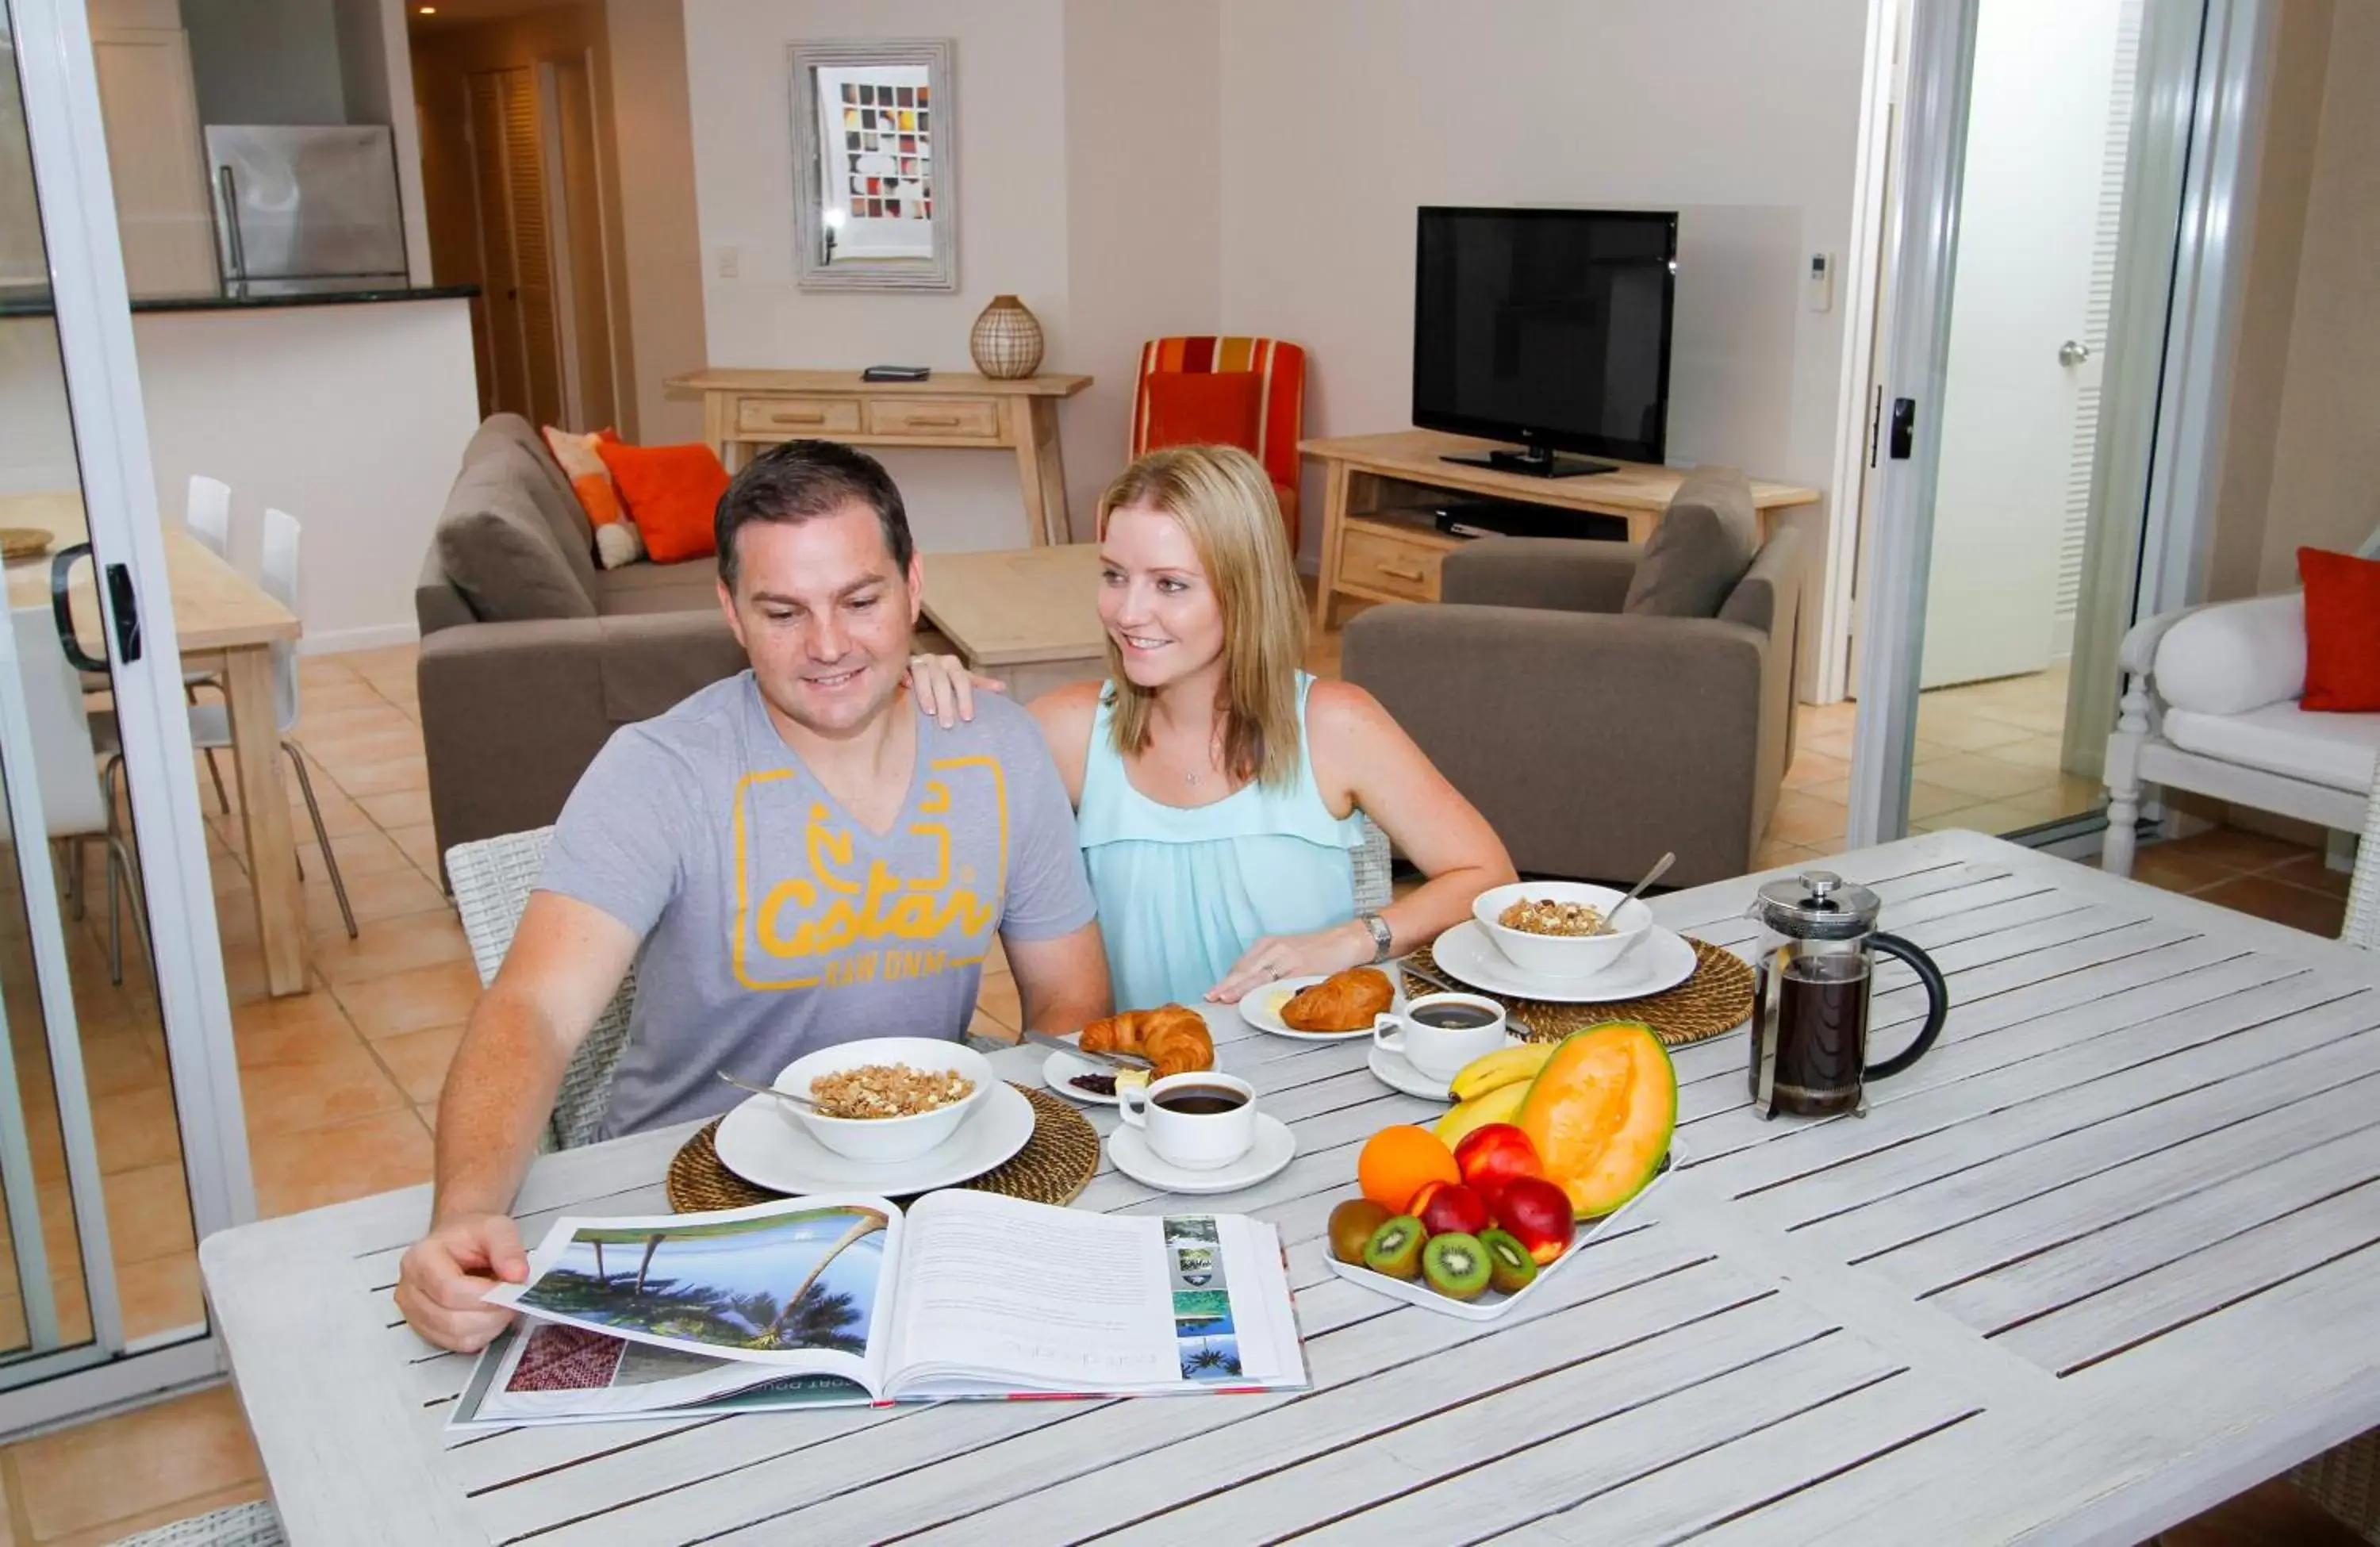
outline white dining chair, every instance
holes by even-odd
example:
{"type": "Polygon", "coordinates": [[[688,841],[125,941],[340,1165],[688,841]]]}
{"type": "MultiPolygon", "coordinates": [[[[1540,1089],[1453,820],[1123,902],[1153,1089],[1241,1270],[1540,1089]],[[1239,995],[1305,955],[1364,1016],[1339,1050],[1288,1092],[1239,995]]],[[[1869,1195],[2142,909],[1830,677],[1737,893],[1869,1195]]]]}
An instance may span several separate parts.
{"type": "MultiPolygon", "coordinates": [[[[271,646],[276,726],[281,750],[287,756],[296,774],[348,937],[356,938],[358,928],[304,758],[289,737],[299,716],[299,672],[295,642],[283,639],[271,646]]],[[[265,510],[261,584],[267,592],[295,614],[299,610],[298,577],[301,529],[296,518],[275,508],[265,510]]],[[[207,752],[233,747],[227,705],[194,704],[188,709],[193,748],[207,752]]],[[[121,743],[114,713],[110,712],[91,716],[92,735],[108,760],[105,773],[109,789],[121,764],[121,743]]]]}
{"type": "MultiPolygon", "coordinates": [[[[52,611],[47,604],[11,610],[10,640],[36,751],[32,774],[39,789],[47,839],[58,847],[71,915],[83,917],[84,848],[94,840],[104,845],[108,910],[108,944],[112,981],[123,982],[121,924],[123,903],[129,901],[135,928],[146,948],[146,920],[138,871],[117,826],[97,764],[92,725],[86,713],[78,673],[59,644],[52,611]]],[[[6,822],[5,807],[0,807],[0,824],[6,822]]]]}

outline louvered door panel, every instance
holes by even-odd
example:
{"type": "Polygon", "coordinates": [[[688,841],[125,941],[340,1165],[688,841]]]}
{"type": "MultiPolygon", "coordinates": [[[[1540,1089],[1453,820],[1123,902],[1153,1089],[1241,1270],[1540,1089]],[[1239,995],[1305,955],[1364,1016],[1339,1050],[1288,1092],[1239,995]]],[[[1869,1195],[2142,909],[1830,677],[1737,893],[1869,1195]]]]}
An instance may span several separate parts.
{"type": "Polygon", "coordinates": [[[511,213],[503,72],[485,72],[468,77],[468,124],[482,263],[482,298],[491,344],[493,380],[490,384],[492,408],[527,414],[531,408],[511,213]]]}
{"type": "Polygon", "coordinates": [[[553,238],[543,166],[538,98],[532,71],[526,67],[500,71],[506,177],[530,415],[535,423],[554,424],[563,420],[561,354],[553,270],[553,238]]]}

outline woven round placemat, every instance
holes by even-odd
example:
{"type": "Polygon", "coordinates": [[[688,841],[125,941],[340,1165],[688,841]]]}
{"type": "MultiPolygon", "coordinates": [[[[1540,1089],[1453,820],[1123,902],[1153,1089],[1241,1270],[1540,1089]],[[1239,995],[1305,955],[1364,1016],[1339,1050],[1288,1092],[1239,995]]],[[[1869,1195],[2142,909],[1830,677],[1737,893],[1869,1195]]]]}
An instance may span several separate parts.
{"type": "MultiPolygon", "coordinates": [[[[1698,957],[1697,968],[1686,981],[1661,993],[1634,999],[1602,1003],[1560,1004],[1494,993],[1468,987],[1506,1005],[1508,1012],[1529,1024],[1532,1041],[1554,1040],[1587,1027],[1615,1020],[1641,1021],[1651,1027],[1666,1045],[1680,1046],[1714,1037],[1742,1025],[1751,1013],[1754,970],[1729,950],[1687,936],[1698,957]]],[[[1463,980],[1438,966],[1427,946],[1412,953],[1422,967],[1452,982],[1463,980]]]]}
{"type": "MultiPolygon", "coordinates": [[[[1053,1205],[1065,1205],[1080,1193],[1098,1169],[1100,1149],[1099,1136],[1077,1106],[1054,1093],[1011,1081],[1034,1107],[1035,1127],[1026,1146],[1002,1165],[958,1186],[1053,1205]]],[[[736,1208],[772,1201],[785,1195],[754,1185],[731,1171],[719,1157],[714,1141],[719,1119],[700,1127],[672,1158],[664,1188],[673,1212],[688,1212],[736,1208]]]]}
{"type": "Polygon", "coordinates": [[[0,559],[14,561],[30,558],[47,552],[55,541],[55,534],[45,529],[16,528],[0,528],[0,559]]]}

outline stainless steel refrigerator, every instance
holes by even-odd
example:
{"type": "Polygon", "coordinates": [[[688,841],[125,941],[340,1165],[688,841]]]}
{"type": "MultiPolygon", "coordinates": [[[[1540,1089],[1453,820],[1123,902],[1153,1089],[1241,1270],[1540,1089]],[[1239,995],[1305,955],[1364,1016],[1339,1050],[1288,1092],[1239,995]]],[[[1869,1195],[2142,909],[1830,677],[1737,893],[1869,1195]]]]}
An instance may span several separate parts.
{"type": "Polygon", "coordinates": [[[227,289],[251,295],[401,286],[407,282],[407,260],[392,134],[385,126],[207,126],[205,135],[215,204],[219,252],[227,289]]]}

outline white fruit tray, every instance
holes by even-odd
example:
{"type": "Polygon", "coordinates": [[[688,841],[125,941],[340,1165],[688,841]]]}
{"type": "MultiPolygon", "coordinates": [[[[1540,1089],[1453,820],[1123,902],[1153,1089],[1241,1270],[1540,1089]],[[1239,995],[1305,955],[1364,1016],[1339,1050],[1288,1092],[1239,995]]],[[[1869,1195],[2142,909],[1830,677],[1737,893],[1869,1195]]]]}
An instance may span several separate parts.
{"type": "Polygon", "coordinates": [[[1655,1178],[1619,1209],[1595,1222],[1553,1262],[1542,1265],[1536,1279],[1517,1292],[1507,1296],[1489,1289],[1472,1300],[1458,1300],[1440,1294],[1421,1280],[1400,1279],[1326,1255],[1331,1273],[1379,1294],[1436,1312],[1475,1322],[1494,1321],[1532,1298],[1553,1275],[1581,1255],[1655,1191],[1684,1157],[1675,1139],[1655,1178]]]}

